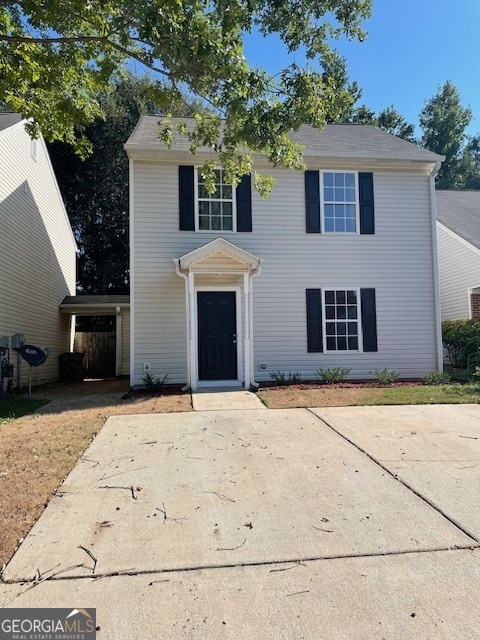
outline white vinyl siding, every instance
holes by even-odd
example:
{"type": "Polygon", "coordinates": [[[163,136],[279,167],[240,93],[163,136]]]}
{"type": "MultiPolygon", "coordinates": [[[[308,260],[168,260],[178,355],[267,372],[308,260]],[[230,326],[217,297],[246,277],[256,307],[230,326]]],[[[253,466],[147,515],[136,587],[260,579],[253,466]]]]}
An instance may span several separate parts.
{"type": "MultiPolygon", "coordinates": [[[[263,259],[262,272],[253,282],[253,331],[255,379],[268,382],[270,371],[300,371],[304,379],[314,379],[317,368],[338,366],[351,368],[350,378],[368,378],[368,371],[379,368],[398,369],[402,377],[418,377],[437,368],[435,333],[435,315],[428,174],[413,171],[374,170],[376,229],[375,235],[306,234],[304,175],[295,171],[269,169],[277,182],[268,201],[253,192],[253,233],[235,235],[234,241],[238,246],[263,259]],[[307,353],[305,290],[309,288],[345,288],[350,284],[362,288],[376,288],[378,352],[360,353],[307,353]],[[268,370],[260,370],[259,362],[268,363],[268,370]]],[[[173,260],[222,235],[218,232],[179,232],[178,166],[152,162],[134,161],[134,224],[135,244],[133,265],[135,344],[134,383],[140,385],[144,362],[151,362],[153,375],[169,374],[172,382],[186,382],[185,283],[175,274],[173,260]]],[[[366,165],[357,169],[367,171],[372,169],[366,165]]]]}
{"type": "Polygon", "coordinates": [[[441,312],[442,319],[470,318],[470,302],[469,289],[480,287],[480,253],[453,236],[441,226],[437,226],[439,273],[441,312]]]}
{"type": "Polygon", "coordinates": [[[128,375],[130,371],[130,310],[122,307],[121,314],[121,375],[128,375]]]}
{"type": "MultiPolygon", "coordinates": [[[[58,306],[65,295],[75,295],[76,247],[51,167],[43,139],[36,140],[36,160],[32,156],[32,142],[22,126],[15,125],[10,132],[3,132],[0,140],[0,335],[11,336],[15,333],[24,333],[26,342],[39,347],[52,346],[52,353],[44,365],[33,369],[33,383],[38,384],[58,379],[58,355],[70,350],[70,316],[59,313],[58,306]]],[[[28,366],[22,362],[22,384],[27,382],[28,366]]],[[[16,352],[12,352],[12,360],[16,382],[16,352]]]]}

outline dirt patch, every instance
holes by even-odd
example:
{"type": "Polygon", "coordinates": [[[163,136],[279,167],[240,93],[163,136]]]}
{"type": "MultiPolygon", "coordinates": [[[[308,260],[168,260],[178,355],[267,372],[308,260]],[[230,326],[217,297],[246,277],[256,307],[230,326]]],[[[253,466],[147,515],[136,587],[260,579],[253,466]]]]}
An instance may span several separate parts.
{"type": "Polygon", "coordinates": [[[373,381],[363,381],[347,382],[329,383],[318,381],[304,382],[291,384],[279,385],[274,382],[267,382],[261,383],[261,390],[265,389],[278,391],[287,389],[300,390],[321,390],[344,389],[386,388],[401,387],[419,387],[419,380],[409,381],[404,380],[386,384],[373,381]]]}
{"type": "Polygon", "coordinates": [[[192,411],[190,394],[174,394],[136,397],[122,400],[129,388],[128,380],[121,380],[87,381],[83,383],[68,385],[54,385],[34,392],[34,397],[49,399],[49,403],[32,414],[4,424],[0,428],[1,445],[0,452],[0,567],[9,560],[15,549],[44,509],[52,494],[56,490],[110,415],[192,411]]]}

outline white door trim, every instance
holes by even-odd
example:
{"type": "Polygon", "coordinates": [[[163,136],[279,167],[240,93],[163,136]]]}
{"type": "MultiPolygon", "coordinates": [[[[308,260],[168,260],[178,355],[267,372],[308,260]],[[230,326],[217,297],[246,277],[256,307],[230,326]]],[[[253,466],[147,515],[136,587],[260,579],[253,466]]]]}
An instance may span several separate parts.
{"type": "Polygon", "coordinates": [[[191,381],[193,391],[197,387],[243,386],[243,358],[244,344],[242,326],[242,314],[241,287],[237,285],[224,286],[220,285],[210,285],[200,286],[194,285],[194,297],[193,320],[194,339],[195,361],[195,374],[191,381]],[[198,291],[231,291],[235,292],[236,312],[237,359],[237,379],[231,380],[206,381],[199,379],[198,335],[198,291]]]}

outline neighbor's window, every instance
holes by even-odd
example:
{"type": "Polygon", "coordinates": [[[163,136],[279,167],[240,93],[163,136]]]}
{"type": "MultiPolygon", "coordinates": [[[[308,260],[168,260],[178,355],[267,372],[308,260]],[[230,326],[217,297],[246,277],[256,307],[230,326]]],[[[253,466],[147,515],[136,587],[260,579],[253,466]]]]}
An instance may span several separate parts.
{"type": "Polygon", "coordinates": [[[204,178],[197,169],[197,204],[198,218],[197,229],[201,231],[235,231],[235,194],[233,186],[225,182],[225,172],[221,169],[215,170],[216,178],[216,192],[210,195],[205,187],[204,178]]]}
{"type": "Polygon", "coordinates": [[[358,225],[357,220],[358,207],[357,200],[357,180],[356,173],[336,172],[323,172],[323,213],[324,223],[323,227],[325,232],[340,233],[356,233],[358,225]]]}
{"type": "Polygon", "coordinates": [[[345,290],[344,289],[338,290],[327,289],[323,291],[324,299],[324,319],[325,351],[361,351],[361,346],[359,340],[360,331],[359,324],[359,290],[355,289],[345,290]]]}

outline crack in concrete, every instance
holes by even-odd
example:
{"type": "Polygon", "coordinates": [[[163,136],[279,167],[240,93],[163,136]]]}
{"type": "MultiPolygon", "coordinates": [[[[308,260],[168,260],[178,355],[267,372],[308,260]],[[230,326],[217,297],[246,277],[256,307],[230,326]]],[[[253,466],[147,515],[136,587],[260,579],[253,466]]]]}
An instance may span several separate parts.
{"type": "MultiPolygon", "coordinates": [[[[419,492],[378,460],[367,451],[339,431],[326,420],[315,413],[308,407],[307,411],[344,440],[353,446],[376,464],[384,471],[432,508],[465,535],[478,544],[480,544],[480,540],[474,535],[468,531],[458,522],[452,517],[445,512],[437,505],[419,492]]],[[[407,460],[402,462],[409,462],[407,460]]]]}
{"type": "MultiPolygon", "coordinates": [[[[449,547],[434,547],[426,549],[410,549],[398,551],[387,551],[383,552],[334,555],[281,559],[283,560],[265,560],[233,563],[198,565],[187,567],[168,568],[162,569],[124,570],[86,575],[66,576],[53,576],[44,582],[82,580],[86,579],[95,581],[101,578],[148,575],[157,574],[184,573],[208,570],[216,570],[255,567],[266,567],[287,564],[301,565],[308,562],[315,562],[363,558],[380,558],[385,557],[444,552],[469,551],[480,549],[480,544],[462,546],[456,545],[449,547]]],[[[0,584],[6,585],[23,584],[32,581],[28,579],[5,580],[1,579],[0,584]]]]}

